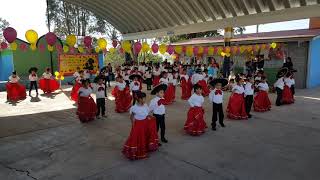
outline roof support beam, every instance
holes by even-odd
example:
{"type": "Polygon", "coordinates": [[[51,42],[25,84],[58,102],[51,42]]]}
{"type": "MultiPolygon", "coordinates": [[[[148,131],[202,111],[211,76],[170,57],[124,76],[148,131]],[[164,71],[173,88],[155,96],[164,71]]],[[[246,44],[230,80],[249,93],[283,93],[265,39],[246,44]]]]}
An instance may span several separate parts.
{"type": "Polygon", "coordinates": [[[252,3],[254,8],[256,11],[256,13],[261,13],[262,11],[261,7],[258,1],[256,0],[249,0],[250,2],[251,3],[252,3]]]}
{"type": "Polygon", "coordinates": [[[286,8],[291,8],[291,5],[289,0],[283,0],[284,6],[286,8]]]}
{"type": "Polygon", "coordinates": [[[198,12],[201,12],[199,14],[201,19],[202,19],[203,22],[206,22],[208,18],[207,16],[206,18],[206,14],[205,11],[202,6],[199,5],[199,1],[191,0],[191,2],[194,8],[195,7],[196,8],[198,12]]]}
{"type": "Polygon", "coordinates": [[[246,5],[243,0],[235,0],[234,2],[236,3],[239,8],[243,13],[245,15],[249,15],[248,7],[246,5]]]}
{"type": "Polygon", "coordinates": [[[276,10],[273,0],[266,0],[270,11],[275,11],[276,10]]]}
{"type": "Polygon", "coordinates": [[[218,17],[218,15],[212,6],[209,2],[209,0],[202,0],[204,1],[200,1],[207,10],[207,15],[213,20],[217,19],[218,17]]]}
{"type": "Polygon", "coordinates": [[[155,11],[159,9],[160,10],[160,13],[156,13],[152,13],[155,14],[156,18],[160,23],[161,26],[159,27],[168,27],[174,25],[173,21],[170,18],[168,21],[167,17],[165,20],[164,18],[160,16],[160,14],[161,13],[162,14],[166,14],[164,10],[159,6],[160,5],[155,2],[157,1],[150,1],[146,2],[145,0],[142,0],[138,2],[142,4],[140,5],[146,6],[144,7],[148,12],[151,11],[155,11]],[[168,22],[170,22],[170,26],[169,24],[168,22]]]}
{"type": "Polygon", "coordinates": [[[306,0],[301,0],[299,1],[301,6],[306,6],[307,4],[306,0]]]}
{"type": "MultiPolygon", "coordinates": [[[[186,18],[186,23],[196,23],[197,21],[190,18],[189,16],[176,1],[173,1],[171,2],[173,7],[178,10],[178,11],[182,18],[183,17],[185,20],[186,18]]],[[[165,3],[167,3],[166,1],[165,3]]]]}
{"type": "Polygon", "coordinates": [[[188,19],[186,18],[184,23],[183,17],[182,19],[179,15],[179,13],[175,12],[171,6],[172,5],[170,5],[166,2],[162,1],[164,0],[158,0],[160,1],[156,1],[158,2],[160,6],[164,6],[167,10],[168,9],[170,17],[174,17],[177,22],[179,22],[179,25],[183,25],[187,23],[188,21],[188,19]]]}
{"type": "Polygon", "coordinates": [[[235,17],[237,16],[237,14],[236,10],[234,6],[236,6],[233,4],[235,3],[229,2],[233,0],[225,0],[220,2],[222,2],[222,3],[226,8],[227,9],[228,9],[230,13],[231,11],[232,16],[235,17]]]}
{"type": "Polygon", "coordinates": [[[220,0],[215,0],[216,7],[215,5],[216,9],[221,16],[222,18],[226,18],[228,13],[223,6],[223,5],[220,0]]]}
{"type": "Polygon", "coordinates": [[[195,13],[191,8],[187,2],[185,1],[187,0],[178,0],[180,5],[182,5],[187,12],[188,12],[188,16],[192,16],[190,17],[194,20],[193,21],[197,23],[198,21],[198,19],[195,13]]]}

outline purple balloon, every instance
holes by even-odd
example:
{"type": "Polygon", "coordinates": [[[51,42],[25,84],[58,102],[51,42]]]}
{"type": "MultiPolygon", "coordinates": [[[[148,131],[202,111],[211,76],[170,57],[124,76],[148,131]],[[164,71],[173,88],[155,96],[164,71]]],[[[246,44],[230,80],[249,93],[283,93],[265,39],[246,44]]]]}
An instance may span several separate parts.
{"type": "Polygon", "coordinates": [[[199,50],[198,46],[194,46],[193,49],[194,56],[195,55],[197,55],[199,50]]]}
{"type": "Polygon", "coordinates": [[[8,47],[7,43],[6,42],[2,42],[0,46],[2,50],[3,49],[7,49],[8,47]]]}
{"type": "Polygon", "coordinates": [[[50,46],[52,46],[56,43],[57,39],[57,37],[54,33],[50,32],[48,32],[45,36],[45,38],[47,42],[50,46]]]}
{"type": "Polygon", "coordinates": [[[11,27],[7,27],[5,30],[4,28],[3,35],[8,42],[11,43],[15,41],[17,37],[17,33],[15,29],[11,27]]]}
{"type": "Polygon", "coordinates": [[[159,48],[158,44],[154,43],[151,47],[153,53],[157,53],[159,49],[159,48]]]}
{"type": "Polygon", "coordinates": [[[134,49],[137,54],[141,51],[142,48],[142,44],[139,42],[135,42],[134,45],[134,49]]]}
{"type": "Polygon", "coordinates": [[[174,46],[172,45],[168,45],[167,50],[167,51],[170,55],[174,53],[174,46]]]}
{"type": "Polygon", "coordinates": [[[89,36],[85,36],[83,42],[84,40],[84,43],[85,47],[89,47],[90,49],[92,42],[92,38],[89,36]]]}

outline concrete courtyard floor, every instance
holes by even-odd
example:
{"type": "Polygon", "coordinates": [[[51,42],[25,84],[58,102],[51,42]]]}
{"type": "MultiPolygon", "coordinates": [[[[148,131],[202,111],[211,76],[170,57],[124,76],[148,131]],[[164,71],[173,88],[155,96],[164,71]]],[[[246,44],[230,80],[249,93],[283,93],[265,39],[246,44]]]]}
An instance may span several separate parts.
{"type": "MultiPolygon", "coordinates": [[[[130,130],[130,122],[128,118],[128,113],[118,114],[114,112],[114,102],[112,96],[107,100],[108,118],[96,120],[88,124],[81,124],[75,114],[75,105],[67,98],[70,88],[66,87],[63,92],[59,92],[49,97],[29,98],[17,104],[10,104],[6,102],[6,96],[4,92],[0,92],[0,180],[26,180],[30,179],[53,180],[111,180],[115,179],[154,180],[191,180],[195,179],[214,180],[313,180],[320,179],[320,89],[306,90],[298,90],[295,104],[289,106],[273,107],[272,112],[262,113],[253,113],[254,117],[247,121],[231,121],[226,119],[226,128],[220,128],[215,132],[208,129],[206,133],[199,137],[192,137],[184,133],[183,127],[188,107],[187,102],[177,98],[177,102],[167,107],[167,136],[169,143],[162,146],[157,152],[151,153],[148,159],[136,161],[130,161],[122,156],[121,150],[130,130]]],[[[205,108],[207,125],[210,125],[211,117],[211,106],[206,98],[205,108]]],[[[177,88],[177,97],[180,97],[180,88],[177,88]]],[[[270,95],[274,103],[274,95],[270,95]]],[[[225,96],[226,103],[229,95],[225,96]]]]}

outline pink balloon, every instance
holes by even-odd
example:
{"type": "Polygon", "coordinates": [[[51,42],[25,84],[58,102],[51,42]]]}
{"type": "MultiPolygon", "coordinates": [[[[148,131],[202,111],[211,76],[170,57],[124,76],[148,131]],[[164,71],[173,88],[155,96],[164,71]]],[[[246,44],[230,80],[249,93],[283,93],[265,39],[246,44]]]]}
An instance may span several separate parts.
{"type": "Polygon", "coordinates": [[[194,56],[195,55],[197,55],[199,50],[199,47],[198,46],[194,46],[193,49],[194,56]]]}
{"type": "Polygon", "coordinates": [[[167,50],[167,51],[170,55],[174,53],[174,46],[172,45],[168,45],[167,50]]]}
{"type": "Polygon", "coordinates": [[[45,38],[47,42],[50,46],[52,46],[56,43],[57,39],[57,36],[52,32],[48,32],[45,36],[45,38]]]}
{"type": "Polygon", "coordinates": [[[117,47],[118,43],[118,41],[116,40],[112,40],[112,45],[115,49],[117,47]]]}
{"type": "Polygon", "coordinates": [[[4,29],[3,34],[3,35],[8,42],[11,43],[15,41],[17,37],[17,33],[15,29],[11,27],[8,27],[4,29]]]}
{"type": "Polygon", "coordinates": [[[158,44],[154,43],[153,44],[151,47],[153,53],[157,53],[159,49],[159,48],[158,44]]]}
{"type": "Polygon", "coordinates": [[[214,53],[215,55],[218,51],[218,47],[214,47],[214,53]]]}
{"type": "Polygon", "coordinates": [[[208,54],[208,47],[204,47],[203,50],[203,54],[208,54]]]}
{"type": "Polygon", "coordinates": [[[92,38],[89,36],[85,36],[83,41],[84,41],[85,48],[86,47],[91,47],[92,42],[92,38]]]}
{"type": "Polygon", "coordinates": [[[7,49],[8,47],[7,43],[6,42],[2,42],[0,46],[2,50],[3,49],[7,49]]]}
{"type": "Polygon", "coordinates": [[[141,51],[142,47],[142,45],[139,41],[134,43],[134,48],[136,54],[137,52],[137,54],[141,51]]]}
{"type": "Polygon", "coordinates": [[[40,52],[44,52],[45,50],[45,45],[44,44],[40,44],[39,46],[39,50],[40,52]]]}

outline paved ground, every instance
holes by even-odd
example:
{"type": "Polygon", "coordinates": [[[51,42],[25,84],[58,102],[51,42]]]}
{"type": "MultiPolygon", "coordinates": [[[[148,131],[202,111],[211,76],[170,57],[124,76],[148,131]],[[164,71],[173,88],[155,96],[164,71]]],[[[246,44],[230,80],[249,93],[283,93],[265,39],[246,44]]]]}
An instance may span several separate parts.
{"type": "MultiPolygon", "coordinates": [[[[200,137],[192,137],[185,134],[182,129],[186,115],[187,105],[185,101],[178,100],[175,104],[167,107],[167,135],[169,143],[161,147],[159,151],[151,154],[149,159],[137,161],[129,161],[122,156],[121,151],[122,146],[130,130],[130,123],[127,114],[117,114],[113,112],[114,104],[112,97],[107,101],[109,118],[86,124],[80,124],[75,115],[75,108],[67,96],[69,88],[51,97],[38,96],[39,98],[28,99],[18,104],[9,104],[5,102],[5,94],[0,92],[0,180],[26,180],[30,179],[53,180],[71,180],[134,179],[175,180],[184,179],[188,180],[195,179],[250,180],[313,180],[320,179],[319,163],[320,157],[320,89],[297,91],[297,103],[291,106],[273,107],[271,112],[260,114],[254,113],[254,118],[247,121],[226,121],[227,128],[220,128],[215,133],[210,130],[200,137]]],[[[206,101],[206,121],[210,125],[211,107],[206,101]]]]}

